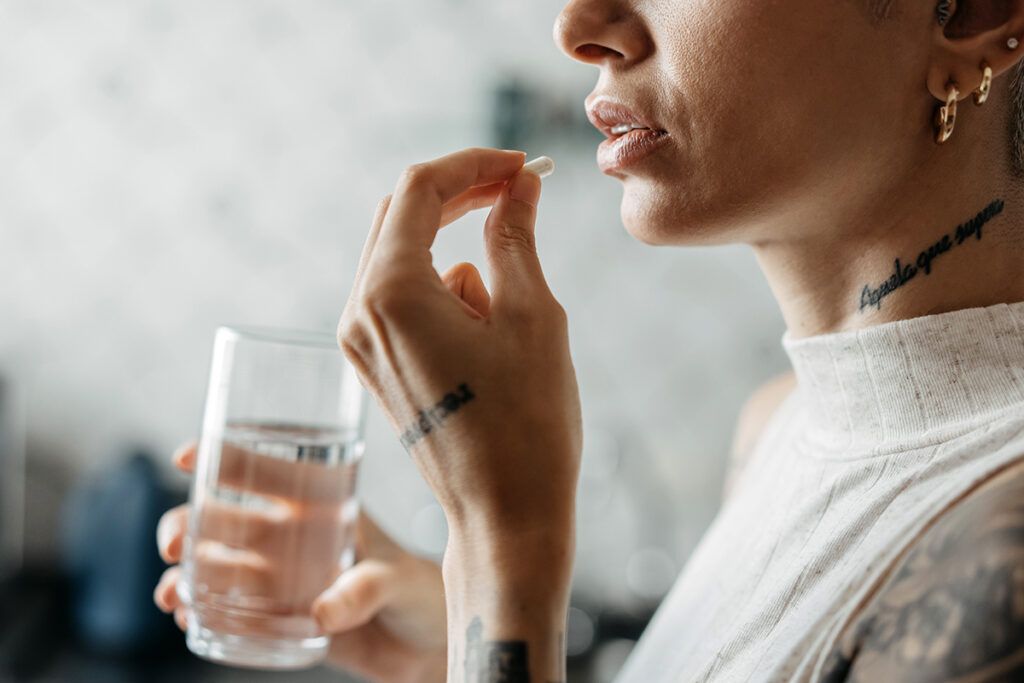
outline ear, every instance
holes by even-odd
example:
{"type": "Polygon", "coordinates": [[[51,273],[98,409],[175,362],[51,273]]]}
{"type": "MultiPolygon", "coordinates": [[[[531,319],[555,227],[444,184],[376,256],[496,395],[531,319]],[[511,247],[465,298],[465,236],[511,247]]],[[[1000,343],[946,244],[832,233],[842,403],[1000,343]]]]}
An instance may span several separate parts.
{"type": "Polygon", "coordinates": [[[960,92],[959,100],[966,98],[982,82],[983,62],[992,68],[994,78],[1007,71],[1019,61],[1024,52],[1024,0],[949,0],[949,19],[943,26],[938,23],[937,15],[933,15],[935,48],[927,83],[928,90],[937,99],[946,100],[947,83],[954,82],[960,92]],[[1007,40],[1014,36],[1021,44],[1015,49],[1008,49],[1007,40]]]}

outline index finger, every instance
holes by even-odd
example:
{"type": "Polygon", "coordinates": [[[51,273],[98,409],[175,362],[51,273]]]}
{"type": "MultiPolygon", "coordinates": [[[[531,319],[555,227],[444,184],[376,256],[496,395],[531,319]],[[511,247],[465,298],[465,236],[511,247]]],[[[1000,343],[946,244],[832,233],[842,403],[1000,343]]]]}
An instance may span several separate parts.
{"type": "Polygon", "coordinates": [[[482,148],[468,148],[430,161],[412,166],[404,172],[393,194],[390,206],[378,239],[378,244],[391,253],[429,250],[440,226],[444,204],[471,187],[507,180],[521,168],[525,159],[525,152],[482,148]]]}

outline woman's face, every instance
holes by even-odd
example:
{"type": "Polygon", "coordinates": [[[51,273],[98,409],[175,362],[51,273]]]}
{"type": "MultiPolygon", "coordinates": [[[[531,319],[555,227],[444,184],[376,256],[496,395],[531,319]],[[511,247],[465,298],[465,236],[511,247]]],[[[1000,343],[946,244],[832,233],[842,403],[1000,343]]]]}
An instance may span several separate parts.
{"type": "MultiPolygon", "coordinates": [[[[940,31],[930,2],[870,0],[571,0],[556,21],[555,36],[561,48],[573,58],[600,68],[600,75],[586,106],[617,102],[632,110],[640,120],[665,132],[634,131],[635,141],[605,142],[597,157],[605,172],[621,180],[624,190],[621,211],[625,227],[636,239],[653,244],[759,242],[828,233],[838,211],[856,211],[914,172],[926,155],[934,153],[932,114],[937,101],[927,88],[932,31],[940,31]],[[869,4],[889,5],[890,19],[873,20],[869,4]],[[622,156],[607,147],[647,149],[646,153],[622,156]]],[[[594,110],[609,123],[623,115],[600,105],[594,110]]]]}

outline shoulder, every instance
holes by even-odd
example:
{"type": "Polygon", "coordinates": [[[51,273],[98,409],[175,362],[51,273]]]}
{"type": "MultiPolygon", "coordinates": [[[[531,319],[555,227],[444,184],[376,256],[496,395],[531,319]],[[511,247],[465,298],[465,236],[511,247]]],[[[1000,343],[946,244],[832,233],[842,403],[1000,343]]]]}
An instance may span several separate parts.
{"type": "Polygon", "coordinates": [[[733,439],[732,450],[734,455],[747,453],[752,449],[769,418],[780,404],[796,385],[795,373],[791,370],[775,376],[759,386],[747,399],[740,410],[733,439]]]}
{"type": "Polygon", "coordinates": [[[773,377],[756,388],[743,404],[738,415],[730,449],[730,461],[726,487],[727,493],[735,476],[745,463],[769,419],[776,409],[796,385],[795,373],[791,370],[773,377]]]}
{"type": "Polygon", "coordinates": [[[1024,679],[1024,469],[1019,462],[981,485],[944,514],[910,547],[846,641],[845,651],[834,654],[826,681],[903,681],[909,683],[943,681],[995,682],[1024,679]]]}

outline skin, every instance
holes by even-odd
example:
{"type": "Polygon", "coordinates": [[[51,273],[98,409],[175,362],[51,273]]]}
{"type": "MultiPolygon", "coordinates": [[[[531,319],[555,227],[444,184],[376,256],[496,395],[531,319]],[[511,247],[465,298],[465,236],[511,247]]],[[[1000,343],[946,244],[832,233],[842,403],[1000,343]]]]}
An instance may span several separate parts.
{"type": "Polygon", "coordinates": [[[1022,183],[1012,175],[1006,150],[1008,72],[1022,53],[1005,49],[1006,37],[1024,33],[1024,7],[1018,2],[979,0],[963,11],[952,3],[953,17],[940,28],[931,2],[852,0],[824,3],[805,0],[774,2],[659,0],[573,0],[558,18],[554,36],[567,55],[600,69],[593,95],[613,95],[645,112],[672,136],[656,155],[616,176],[623,186],[621,216],[626,229],[639,240],[656,245],[750,244],[794,337],[858,328],[901,318],[1024,299],[1024,280],[1012,275],[1024,269],[1022,183]],[[997,196],[1007,204],[984,238],[950,256],[932,275],[915,279],[887,298],[880,310],[858,311],[861,288],[889,277],[895,257],[912,258],[935,239],[971,217],[997,196]],[[933,111],[944,97],[947,77],[962,85],[957,120],[952,138],[940,146],[934,142],[933,111]],[[969,93],[981,82],[983,58],[992,68],[995,76],[987,103],[975,107],[969,93]]]}
{"type": "MultiPolygon", "coordinates": [[[[623,185],[621,219],[631,235],[649,245],[705,245],[742,242],[751,245],[794,337],[855,329],[910,317],[1024,299],[1022,185],[1011,173],[1006,146],[1009,71],[1024,52],[1005,49],[1006,37],[1024,35],[1024,0],[974,0],[966,10],[951,2],[949,21],[940,27],[931,4],[874,0],[749,2],[745,0],[572,0],[557,19],[554,38],[568,56],[600,70],[593,95],[619,98],[651,118],[670,135],[657,153],[626,169],[609,172],[623,185]],[[942,146],[934,142],[933,114],[951,80],[962,86],[954,136],[942,146]],[[929,264],[864,307],[864,288],[880,292],[898,258],[907,265],[932,248],[929,264]],[[995,76],[988,102],[978,109],[968,99],[981,78],[980,61],[989,63],[995,76]]],[[[564,626],[572,564],[574,501],[582,442],[578,393],[568,349],[565,314],[546,284],[532,238],[541,182],[521,169],[523,154],[473,148],[409,167],[378,208],[339,327],[338,341],[394,427],[448,517],[449,539],[442,568],[417,564],[392,543],[364,544],[362,558],[351,571],[375,577],[362,603],[349,586],[336,584],[319,598],[313,609],[346,647],[334,662],[376,680],[509,683],[564,680],[564,626]],[[460,214],[491,205],[483,236],[493,283],[490,293],[470,263],[440,275],[431,266],[430,249],[437,231],[460,214]],[[400,585],[436,586],[441,577],[444,603],[415,603],[400,585]],[[399,654],[399,671],[379,669],[384,654],[399,654]],[[423,636],[442,622],[447,629],[443,644],[423,636]],[[455,404],[447,397],[460,392],[473,397],[455,404]]],[[[997,570],[961,608],[979,610],[969,621],[1008,635],[1001,648],[973,652],[974,680],[998,680],[987,665],[1020,649],[1018,615],[992,596],[1014,595],[1020,559],[1014,534],[985,534],[984,548],[963,540],[1005,512],[999,501],[1019,499],[1019,489],[983,489],[976,505],[947,515],[960,540],[919,576],[952,600],[966,593],[958,577],[982,570],[977,555],[983,549],[997,570]]],[[[859,622],[845,639],[856,644],[836,653],[829,680],[942,680],[903,676],[924,671],[897,660],[876,629],[895,610],[909,610],[903,584],[880,591],[873,621],[859,622]]],[[[748,450],[769,411],[788,390],[784,381],[766,391],[745,414],[735,450],[748,450]]],[[[173,575],[157,588],[157,604],[184,614],[169,596],[173,575]]],[[[921,642],[925,619],[906,620],[902,636],[921,642]]],[[[930,661],[931,673],[950,672],[950,661],[930,661]]],[[[936,659],[955,650],[947,644],[927,649],[936,659]]]]}

